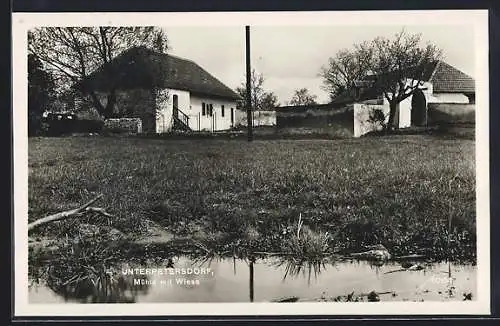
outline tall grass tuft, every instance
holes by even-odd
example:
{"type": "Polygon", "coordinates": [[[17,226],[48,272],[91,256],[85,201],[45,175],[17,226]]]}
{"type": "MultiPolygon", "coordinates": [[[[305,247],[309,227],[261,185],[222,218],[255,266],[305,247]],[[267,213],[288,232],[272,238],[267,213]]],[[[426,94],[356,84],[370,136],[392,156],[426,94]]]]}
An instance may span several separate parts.
{"type": "Polygon", "coordinates": [[[292,233],[290,238],[284,240],[283,255],[278,259],[277,266],[285,266],[284,280],[288,276],[294,277],[302,273],[308,275],[309,283],[314,272],[315,277],[324,269],[327,257],[330,253],[331,249],[329,244],[330,242],[330,237],[328,232],[323,233],[314,231],[306,225],[303,225],[302,215],[300,215],[296,226],[296,232],[292,233]]]}

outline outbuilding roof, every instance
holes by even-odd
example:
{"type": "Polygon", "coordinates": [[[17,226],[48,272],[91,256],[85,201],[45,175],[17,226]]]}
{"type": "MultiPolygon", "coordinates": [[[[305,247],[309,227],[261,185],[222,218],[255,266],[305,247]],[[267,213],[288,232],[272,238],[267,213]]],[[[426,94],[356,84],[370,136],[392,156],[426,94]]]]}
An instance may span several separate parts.
{"type": "MultiPolygon", "coordinates": [[[[441,60],[428,64],[420,69],[422,81],[429,82],[433,85],[433,93],[458,93],[471,94],[475,93],[475,80],[471,77],[456,68],[441,60]]],[[[377,86],[377,75],[369,75],[365,80],[355,81],[353,87],[336,97],[333,102],[338,104],[370,99],[378,97],[382,93],[377,86]],[[357,88],[359,91],[355,91],[357,88]]],[[[413,71],[408,71],[408,78],[411,78],[413,71]]]]}
{"type": "Polygon", "coordinates": [[[443,61],[439,61],[434,63],[434,67],[433,72],[430,77],[428,81],[433,84],[433,93],[475,93],[475,81],[473,78],[454,67],[443,61]]]}

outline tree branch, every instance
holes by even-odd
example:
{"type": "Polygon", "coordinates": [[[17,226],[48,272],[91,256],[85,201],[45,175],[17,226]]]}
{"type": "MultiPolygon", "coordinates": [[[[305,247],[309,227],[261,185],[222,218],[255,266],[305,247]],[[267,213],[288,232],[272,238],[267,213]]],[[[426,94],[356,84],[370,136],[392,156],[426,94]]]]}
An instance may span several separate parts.
{"type": "Polygon", "coordinates": [[[97,212],[109,217],[112,216],[106,212],[102,209],[89,207],[104,196],[101,194],[96,197],[85,204],[75,209],[70,210],[50,215],[44,218],[39,219],[29,224],[28,225],[28,231],[32,230],[39,226],[47,223],[81,215],[85,212],[97,212]]]}

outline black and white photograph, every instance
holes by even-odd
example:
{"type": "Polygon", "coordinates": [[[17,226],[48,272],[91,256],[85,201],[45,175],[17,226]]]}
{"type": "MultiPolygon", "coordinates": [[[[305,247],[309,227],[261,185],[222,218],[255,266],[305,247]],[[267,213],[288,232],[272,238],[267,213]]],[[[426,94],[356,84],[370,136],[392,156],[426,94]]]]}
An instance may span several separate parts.
{"type": "Polygon", "coordinates": [[[489,314],[488,45],[487,10],[454,11],[242,13],[65,13],[13,14],[14,117],[16,312],[23,315],[150,314],[154,315],[219,314],[489,314]]]}

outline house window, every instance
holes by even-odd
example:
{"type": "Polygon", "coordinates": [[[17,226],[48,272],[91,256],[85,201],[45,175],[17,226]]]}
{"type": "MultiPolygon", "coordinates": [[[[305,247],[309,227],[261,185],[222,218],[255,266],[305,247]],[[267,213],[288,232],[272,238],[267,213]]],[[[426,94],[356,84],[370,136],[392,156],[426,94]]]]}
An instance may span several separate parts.
{"type": "Polygon", "coordinates": [[[202,103],[202,115],[205,116],[206,114],[205,103],[202,103]]]}
{"type": "Polygon", "coordinates": [[[209,115],[212,116],[213,116],[213,104],[210,104],[209,107],[209,115]]]}
{"type": "Polygon", "coordinates": [[[231,125],[234,125],[234,108],[231,108],[231,125]]]}
{"type": "Polygon", "coordinates": [[[225,109],[223,104],[221,107],[221,116],[224,117],[225,115],[225,109]]]}

